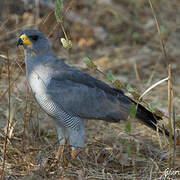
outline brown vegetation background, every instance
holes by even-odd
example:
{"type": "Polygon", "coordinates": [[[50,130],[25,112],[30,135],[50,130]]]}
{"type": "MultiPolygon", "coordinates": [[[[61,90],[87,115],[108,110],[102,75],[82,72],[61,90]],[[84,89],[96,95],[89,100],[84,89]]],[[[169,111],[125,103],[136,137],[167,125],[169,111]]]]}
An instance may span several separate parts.
{"type": "MultiPolygon", "coordinates": [[[[52,120],[43,112],[39,108],[28,91],[25,76],[24,54],[22,49],[15,46],[20,33],[23,29],[35,28],[44,32],[50,41],[52,49],[58,57],[67,63],[84,71],[102,80],[108,81],[98,73],[87,70],[82,58],[87,57],[91,58],[99,69],[105,72],[111,71],[121,82],[131,85],[140,95],[153,84],[168,76],[168,64],[172,64],[173,88],[173,100],[177,123],[180,116],[180,69],[179,65],[180,55],[180,4],[179,0],[152,0],[152,1],[159,24],[162,37],[165,43],[165,49],[167,53],[167,60],[163,56],[159,38],[151,9],[147,0],[92,0],[64,1],[64,9],[70,9],[64,13],[63,24],[67,35],[73,44],[71,51],[63,48],[60,40],[64,35],[61,26],[57,24],[54,14],[55,1],[51,0],[8,0],[6,1],[0,0],[1,11],[0,12],[0,176],[3,171],[4,145],[6,134],[6,129],[8,122],[8,100],[10,96],[10,117],[4,168],[4,179],[22,179],[26,180],[35,179],[87,179],[91,180],[102,179],[162,179],[166,177],[175,179],[180,177],[180,151],[177,140],[174,169],[172,171],[176,174],[166,174],[169,163],[168,159],[169,153],[169,142],[163,137],[159,137],[155,132],[136,121],[131,123],[131,133],[125,133],[125,123],[115,124],[92,120],[86,121],[86,141],[85,146],[81,151],[76,159],[72,161],[68,150],[64,152],[64,156],[57,164],[52,166],[53,159],[58,148],[57,135],[55,127],[52,120]],[[10,69],[10,95],[8,95],[8,65],[10,69]],[[72,167],[67,167],[67,159],[72,162],[72,167]]],[[[168,84],[165,82],[149,92],[145,97],[146,102],[151,103],[160,109],[168,115],[168,84]]],[[[163,121],[165,125],[169,122],[166,116],[163,121]]],[[[178,133],[179,126],[175,131],[178,133]]]]}

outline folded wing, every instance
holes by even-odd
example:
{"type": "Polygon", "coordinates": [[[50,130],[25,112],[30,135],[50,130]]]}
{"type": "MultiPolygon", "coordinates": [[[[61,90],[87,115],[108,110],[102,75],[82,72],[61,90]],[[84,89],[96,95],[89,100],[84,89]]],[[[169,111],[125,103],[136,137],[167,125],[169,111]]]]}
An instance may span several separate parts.
{"type": "Polygon", "coordinates": [[[118,121],[127,119],[129,112],[129,106],[132,101],[124,95],[122,91],[119,91],[100,81],[92,77],[87,74],[70,67],[66,66],[67,67],[57,67],[47,87],[47,92],[53,101],[60,106],[67,112],[80,117],[85,118],[100,119],[113,122],[118,122],[118,121]]]}

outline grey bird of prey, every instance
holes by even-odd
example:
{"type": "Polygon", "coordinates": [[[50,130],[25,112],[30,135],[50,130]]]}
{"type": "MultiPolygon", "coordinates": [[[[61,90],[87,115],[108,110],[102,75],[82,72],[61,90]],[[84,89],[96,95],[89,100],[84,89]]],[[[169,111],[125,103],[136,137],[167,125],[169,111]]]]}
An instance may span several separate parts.
{"type": "MultiPolygon", "coordinates": [[[[22,45],[25,53],[26,73],[27,81],[33,95],[40,107],[49,115],[54,119],[57,130],[60,147],[62,147],[67,139],[72,147],[72,157],[76,157],[77,148],[82,147],[84,144],[85,129],[84,128],[84,119],[90,119],[103,120],[109,122],[117,122],[127,119],[130,113],[130,107],[133,103],[136,107],[137,103],[128,97],[120,90],[116,89],[101,81],[96,79],[89,75],[72,67],[69,66],[55,56],[50,48],[49,43],[44,34],[36,30],[24,30],[21,34],[17,42],[17,45],[22,45]]],[[[156,130],[157,119],[162,119],[155,115],[139,104],[137,107],[136,118],[137,118],[146,125],[155,130],[156,130]]],[[[168,137],[169,135],[168,130],[158,130],[161,132],[163,131],[168,137]]],[[[61,148],[59,148],[56,158],[58,157],[61,152],[61,148]]]]}

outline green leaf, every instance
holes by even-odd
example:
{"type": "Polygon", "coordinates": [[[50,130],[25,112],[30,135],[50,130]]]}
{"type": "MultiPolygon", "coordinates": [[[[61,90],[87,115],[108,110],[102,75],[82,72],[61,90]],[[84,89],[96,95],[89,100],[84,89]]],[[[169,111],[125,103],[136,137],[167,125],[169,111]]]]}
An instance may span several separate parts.
{"type": "Polygon", "coordinates": [[[131,104],[130,107],[130,116],[131,118],[135,118],[136,114],[136,108],[134,104],[131,104]]]}
{"type": "Polygon", "coordinates": [[[126,146],[126,152],[128,155],[129,157],[131,155],[131,151],[130,146],[126,146]]]}
{"type": "Polygon", "coordinates": [[[132,93],[136,91],[129,85],[127,85],[127,89],[129,93],[132,93]]]}
{"type": "Polygon", "coordinates": [[[61,38],[61,42],[64,48],[68,49],[72,48],[72,42],[69,40],[67,40],[63,38],[61,38]]]}
{"type": "Polygon", "coordinates": [[[87,57],[83,58],[84,63],[88,66],[87,67],[89,66],[91,60],[87,57]]]}
{"type": "Polygon", "coordinates": [[[86,64],[87,68],[94,70],[97,70],[97,66],[87,57],[86,57],[84,58],[83,59],[84,63],[86,64]]]}
{"type": "Polygon", "coordinates": [[[120,142],[121,144],[125,144],[126,140],[127,139],[124,139],[120,138],[120,142]]]}
{"type": "Polygon", "coordinates": [[[56,0],[55,9],[55,15],[57,22],[61,24],[62,22],[61,16],[61,12],[63,8],[63,4],[62,0],[56,0]]]}
{"type": "Polygon", "coordinates": [[[131,124],[129,119],[126,123],[125,128],[126,133],[129,133],[131,130],[131,124]]]}
{"type": "Polygon", "coordinates": [[[116,79],[114,75],[113,76],[112,71],[108,71],[110,72],[107,72],[106,77],[109,82],[113,83],[116,79]]]}
{"type": "Polygon", "coordinates": [[[140,38],[140,34],[138,32],[134,32],[132,35],[132,37],[134,40],[138,40],[140,38]]]}
{"type": "Polygon", "coordinates": [[[151,112],[155,113],[155,109],[156,109],[154,105],[152,103],[148,103],[148,108],[151,112]]]}

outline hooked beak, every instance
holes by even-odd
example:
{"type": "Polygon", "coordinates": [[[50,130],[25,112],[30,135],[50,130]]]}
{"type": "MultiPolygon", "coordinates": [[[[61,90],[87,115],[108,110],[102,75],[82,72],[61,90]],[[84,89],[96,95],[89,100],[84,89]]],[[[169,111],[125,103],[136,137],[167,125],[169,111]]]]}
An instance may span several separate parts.
{"type": "Polygon", "coordinates": [[[17,46],[22,45],[32,45],[31,41],[29,39],[26,35],[27,34],[22,34],[18,40],[17,42],[17,46]]]}

